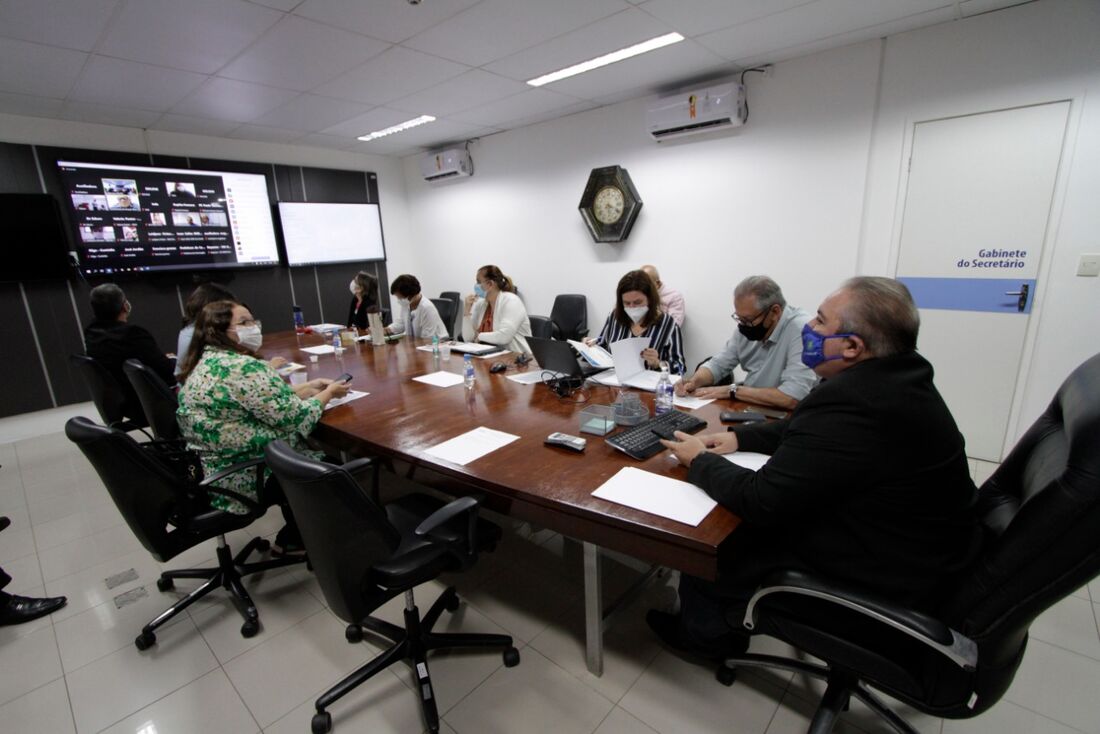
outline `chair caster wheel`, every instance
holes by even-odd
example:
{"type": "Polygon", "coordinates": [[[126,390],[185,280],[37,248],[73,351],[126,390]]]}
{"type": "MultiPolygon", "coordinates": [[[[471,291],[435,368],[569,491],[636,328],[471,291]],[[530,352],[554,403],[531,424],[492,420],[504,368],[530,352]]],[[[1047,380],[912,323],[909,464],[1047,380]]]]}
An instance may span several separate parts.
{"type": "Polygon", "coordinates": [[[460,600],[456,594],[451,594],[444,605],[444,609],[449,612],[454,612],[459,608],[460,604],[460,600]]]}
{"type": "Polygon", "coordinates": [[[265,539],[260,539],[255,547],[257,551],[261,553],[265,553],[270,550],[271,544],[269,540],[265,539]]]}
{"type": "Polygon", "coordinates": [[[348,643],[357,643],[362,641],[363,637],[363,632],[361,626],[352,624],[354,625],[348,625],[345,630],[345,638],[348,643]]]}
{"type": "Polygon", "coordinates": [[[323,711],[315,714],[311,720],[311,728],[312,734],[326,734],[331,731],[332,725],[332,718],[330,713],[323,711]]]}
{"type": "Polygon", "coordinates": [[[156,644],[156,637],[154,633],[150,632],[142,632],[135,640],[135,646],[139,651],[143,651],[156,644]]]}
{"type": "Polygon", "coordinates": [[[502,656],[504,665],[509,668],[517,666],[520,661],[520,655],[518,650],[514,647],[510,647],[504,651],[502,656]]]}
{"type": "Polygon", "coordinates": [[[255,636],[259,631],[259,624],[258,620],[247,620],[242,626],[240,630],[241,634],[244,638],[250,638],[255,636]]]}
{"type": "Polygon", "coordinates": [[[716,680],[723,685],[729,687],[736,681],[737,673],[737,669],[722,665],[718,667],[715,673],[716,680]]]}
{"type": "Polygon", "coordinates": [[[174,589],[174,580],[170,578],[161,577],[157,579],[156,584],[159,591],[164,592],[174,589]]]}

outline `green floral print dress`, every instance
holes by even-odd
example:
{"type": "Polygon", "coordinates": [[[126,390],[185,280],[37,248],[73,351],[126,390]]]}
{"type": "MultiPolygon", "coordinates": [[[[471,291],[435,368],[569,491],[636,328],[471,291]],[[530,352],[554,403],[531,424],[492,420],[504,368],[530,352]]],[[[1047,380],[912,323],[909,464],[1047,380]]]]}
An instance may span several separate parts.
{"type": "MultiPolygon", "coordinates": [[[[200,453],[204,472],[208,476],[239,462],[262,457],[264,447],[273,440],[284,439],[296,450],[320,459],[322,453],[306,450],[303,437],[309,434],[321,417],[323,410],[320,400],[299,398],[288,384],[262,360],[229,350],[207,346],[202,358],[179,391],[177,418],[188,447],[200,453]]],[[[255,499],[255,471],[242,471],[225,478],[217,485],[255,499]]],[[[238,514],[247,514],[247,507],[240,502],[211,493],[211,505],[219,509],[238,514]]]]}

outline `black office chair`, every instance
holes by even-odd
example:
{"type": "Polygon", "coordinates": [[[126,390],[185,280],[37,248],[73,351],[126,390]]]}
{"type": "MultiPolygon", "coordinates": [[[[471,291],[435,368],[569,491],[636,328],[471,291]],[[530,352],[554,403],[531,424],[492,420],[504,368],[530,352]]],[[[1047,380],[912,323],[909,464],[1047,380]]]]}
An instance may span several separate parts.
{"type": "Polygon", "coordinates": [[[129,432],[146,428],[150,425],[142,413],[140,404],[128,386],[121,385],[107,369],[94,358],[85,355],[71,354],[69,362],[77,368],[90,392],[93,401],[105,425],[129,432]]]}
{"type": "Polygon", "coordinates": [[[440,298],[451,300],[454,304],[454,321],[450,323],[444,322],[448,327],[452,334],[457,337],[460,333],[461,329],[459,320],[461,317],[463,307],[461,294],[456,291],[445,291],[440,293],[440,298]]]}
{"type": "Polygon", "coordinates": [[[902,734],[916,732],[867,688],[869,684],[922,712],[950,719],[972,718],[993,706],[1007,690],[1024,655],[1030,624],[1038,615],[1100,573],[1100,390],[1100,353],[1082,364],[1065,380],[1049,406],[979,491],[978,510],[987,532],[983,552],[963,577],[945,582],[946,603],[932,614],[907,608],[808,574],[787,572],[770,579],[755,593],[737,624],[779,638],[825,661],[825,666],[759,654],[730,658],[718,672],[719,680],[729,685],[740,665],[776,667],[826,679],[827,688],[809,729],[812,734],[827,734],[853,695],[902,734]]]}
{"type": "Polygon", "coordinates": [[[245,563],[252,551],[267,551],[269,541],[258,537],[251,540],[234,557],[225,541],[225,534],[247,526],[264,514],[266,507],[236,493],[210,485],[236,471],[255,471],[260,492],[263,484],[262,459],[244,462],[198,482],[184,480],[170,463],[158,457],[155,448],[149,444],[139,444],[122,431],[97,425],[86,418],[76,417],[66,422],[65,435],[77,445],[95,469],[132,532],[156,560],[163,563],[192,547],[213,538],[217,538],[217,567],[164,571],[157,580],[157,588],[163,592],[173,588],[175,579],[203,579],[204,583],[145,625],[134,644],[141,651],[156,643],[155,630],[199,599],[221,586],[229,591],[236,606],[245,621],[241,628],[242,637],[253,637],[259,630],[258,612],[242,583],[242,577],[275,568],[303,562],[305,558],[285,558],[245,563]],[[208,491],[230,497],[250,507],[246,515],[228,513],[209,507],[208,491]]]}
{"type": "Polygon", "coordinates": [[[587,320],[587,309],[586,296],[579,294],[563,294],[556,296],[551,312],[550,318],[553,323],[553,338],[580,340],[588,335],[587,320]]]}
{"type": "Polygon", "coordinates": [[[152,429],[155,438],[162,441],[181,441],[180,431],[176,418],[176,411],[178,406],[176,394],[172,390],[159,376],[137,359],[129,359],[123,363],[123,372],[127,377],[137,396],[147,423],[152,429]]]}
{"type": "Polygon", "coordinates": [[[553,322],[547,317],[542,316],[530,315],[529,318],[533,337],[545,339],[552,339],[554,331],[553,322]]]}
{"type": "Polygon", "coordinates": [[[411,589],[446,572],[471,567],[480,550],[491,550],[500,536],[500,528],[477,517],[477,502],[468,496],[446,504],[425,494],[410,494],[384,505],[374,502],[350,475],[370,459],[357,459],[342,467],[321,463],[299,455],[281,440],[266,446],[267,463],[278,478],[297,519],[316,577],[331,610],[347,623],[346,640],[359,643],[364,629],[390,640],[394,644],[319,697],[311,724],[314,734],[330,732],[333,720],[326,708],[371,677],[398,661],[409,660],[417,674],[421,705],[429,731],[438,732],[439,721],[425,656],[430,650],[460,647],[504,647],[503,660],[508,668],[518,664],[520,655],[506,635],[436,633],[431,630],[444,609],[454,611],[460,603],[453,587],[447,588],[421,619],[411,589]],[[405,593],[404,629],[369,615],[389,599],[405,593]]]}
{"type": "Polygon", "coordinates": [[[455,333],[454,329],[455,325],[456,306],[454,302],[449,299],[439,298],[432,298],[431,301],[438,311],[440,318],[447,330],[449,337],[454,338],[455,333]]]}

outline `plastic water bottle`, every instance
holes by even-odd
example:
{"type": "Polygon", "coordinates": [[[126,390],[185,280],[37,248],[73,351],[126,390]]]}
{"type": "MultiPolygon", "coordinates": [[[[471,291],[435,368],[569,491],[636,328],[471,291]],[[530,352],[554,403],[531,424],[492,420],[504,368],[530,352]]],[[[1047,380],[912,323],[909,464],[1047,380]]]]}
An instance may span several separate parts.
{"type": "Polygon", "coordinates": [[[661,415],[672,411],[674,407],[674,389],[670,377],[670,369],[669,364],[665,361],[660,361],[660,367],[661,373],[656,386],[655,395],[655,411],[656,415],[661,415]]]}
{"type": "Polygon", "coordinates": [[[440,354],[440,343],[438,335],[433,335],[432,340],[432,353],[437,362],[439,358],[440,354]]]}
{"type": "Polygon", "coordinates": [[[293,321],[296,334],[300,335],[305,333],[305,325],[303,312],[300,306],[293,306],[293,321]]]}
{"type": "Polygon", "coordinates": [[[467,390],[471,390],[474,388],[475,380],[475,376],[474,365],[472,359],[472,355],[468,353],[464,355],[464,385],[467,390]]]}
{"type": "Polygon", "coordinates": [[[344,350],[343,345],[341,341],[339,328],[338,329],[333,330],[333,339],[332,344],[334,349],[334,353],[338,356],[342,354],[344,350]]]}

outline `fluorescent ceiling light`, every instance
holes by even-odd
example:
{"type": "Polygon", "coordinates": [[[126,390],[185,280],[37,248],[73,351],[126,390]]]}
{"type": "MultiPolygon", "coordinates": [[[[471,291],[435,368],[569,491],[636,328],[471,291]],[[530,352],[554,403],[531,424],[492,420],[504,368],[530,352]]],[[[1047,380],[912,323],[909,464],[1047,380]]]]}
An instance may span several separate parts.
{"type": "Polygon", "coordinates": [[[429,115],[422,115],[422,116],[403,122],[393,126],[358,137],[358,140],[364,141],[368,141],[383,137],[392,134],[404,131],[417,126],[437,120],[436,118],[429,115]]]}
{"type": "Polygon", "coordinates": [[[681,34],[672,32],[574,65],[527,81],[529,85],[537,87],[592,70],[685,40],[681,34]]]}

